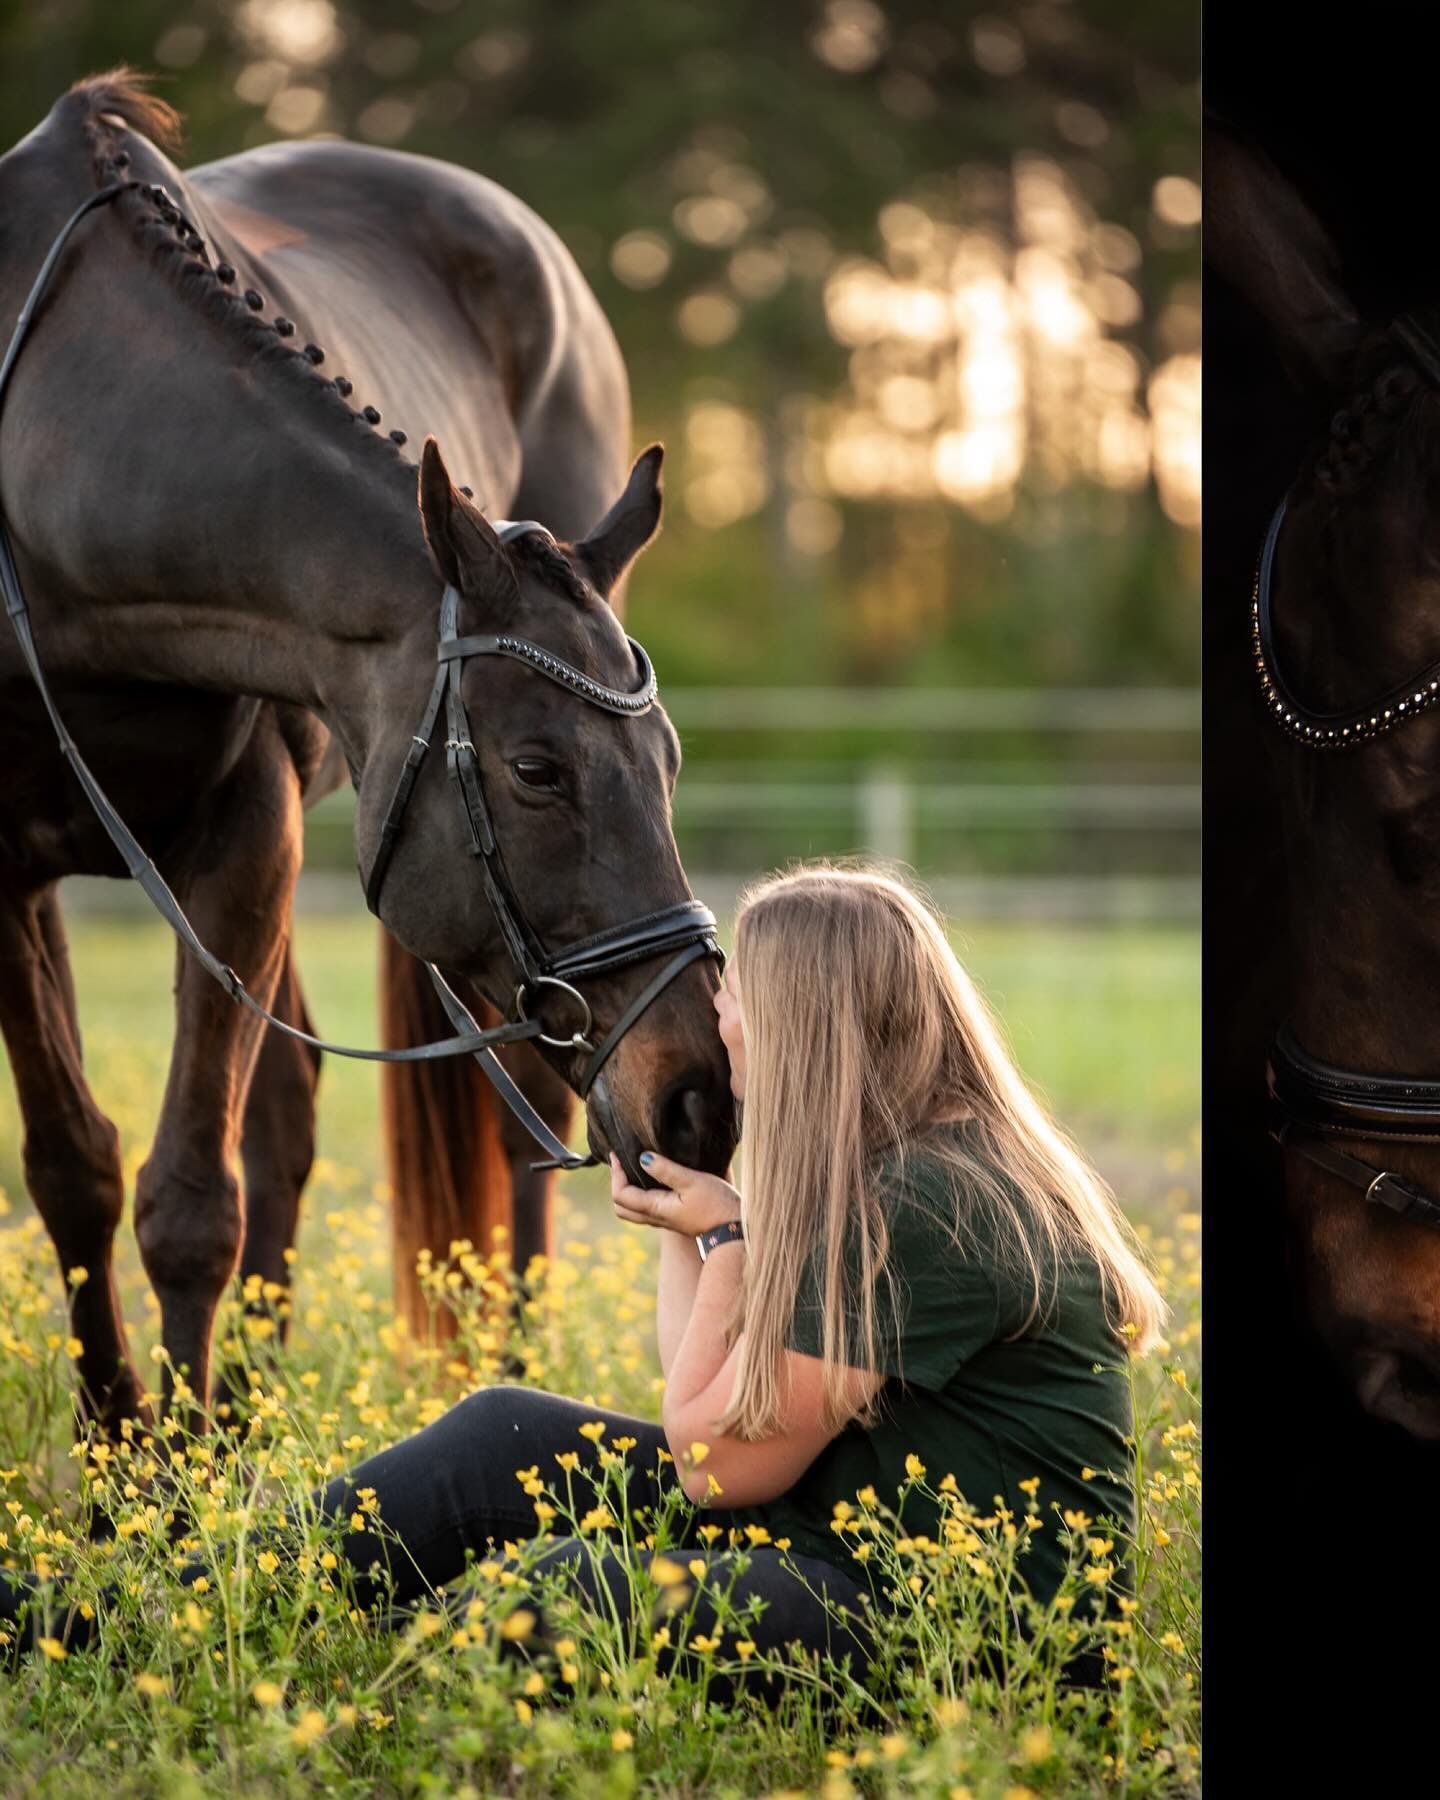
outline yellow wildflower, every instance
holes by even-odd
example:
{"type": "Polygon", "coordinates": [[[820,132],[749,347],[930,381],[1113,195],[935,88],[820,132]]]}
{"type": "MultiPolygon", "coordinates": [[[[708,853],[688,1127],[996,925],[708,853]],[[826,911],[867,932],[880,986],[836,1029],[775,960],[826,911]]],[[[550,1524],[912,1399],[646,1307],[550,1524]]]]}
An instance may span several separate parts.
{"type": "Polygon", "coordinates": [[[306,1747],[324,1735],[326,1730],[326,1722],[324,1714],[317,1709],[311,1708],[303,1713],[292,1729],[290,1734],[292,1743],[301,1748],[306,1747]]]}

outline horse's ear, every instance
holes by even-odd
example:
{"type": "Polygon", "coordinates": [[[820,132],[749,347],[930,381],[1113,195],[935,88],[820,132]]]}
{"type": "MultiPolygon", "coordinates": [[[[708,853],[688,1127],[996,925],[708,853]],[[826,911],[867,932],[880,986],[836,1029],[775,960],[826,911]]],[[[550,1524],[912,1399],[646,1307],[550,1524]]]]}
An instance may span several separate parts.
{"type": "Polygon", "coordinates": [[[419,479],[419,507],[426,541],[440,576],[448,584],[471,596],[513,591],[515,578],[507,557],[494,530],[478,508],[453,485],[434,436],[426,438],[422,451],[419,479]]]}
{"type": "Polygon", "coordinates": [[[659,528],[663,499],[661,481],[663,446],[656,442],[641,453],[634,464],[623,495],[574,549],[598,592],[608,598],[634,558],[647,546],[659,528]]]}
{"type": "Polygon", "coordinates": [[[1349,383],[1361,334],[1357,311],[1341,280],[1339,255],[1323,224],[1290,182],[1258,147],[1213,113],[1206,117],[1204,132],[1204,251],[1207,262],[1256,310],[1270,330],[1288,377],[1300,388],[1344,389],[1349,383]]]}

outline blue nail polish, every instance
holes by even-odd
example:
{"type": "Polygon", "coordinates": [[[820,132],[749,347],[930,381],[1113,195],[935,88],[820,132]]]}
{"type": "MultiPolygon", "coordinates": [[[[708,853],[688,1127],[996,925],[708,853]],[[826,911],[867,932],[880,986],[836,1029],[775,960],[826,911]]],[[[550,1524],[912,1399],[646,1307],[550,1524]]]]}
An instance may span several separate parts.
{"type": "Polygon", "coordinates": [[[654,1160],[653,1154],[647,1151],[641,1154],[639,1160],[643,1166],[651,1164],[654,1160]]]}

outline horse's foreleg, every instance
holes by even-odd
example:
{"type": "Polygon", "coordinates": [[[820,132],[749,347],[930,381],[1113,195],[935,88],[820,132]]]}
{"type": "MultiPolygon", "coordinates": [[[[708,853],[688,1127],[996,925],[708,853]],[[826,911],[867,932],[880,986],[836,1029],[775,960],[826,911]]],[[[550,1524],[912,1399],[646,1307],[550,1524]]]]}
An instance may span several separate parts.
{"type": "MultiPolygon", "coordinates": [[[[268,1322],[283,1343],[287,1331],[290,1270],[287,1254],[294,1246],[302,1192],[310,1173],[314,1151],[315,1100],[321,1061],[319,1052],[279,1032],[266,1030],[259,1049],[245,1108],[241,1147],[244,1178],[245,1231],[240,1267],[247,1316],[268,1322]],[[250,1295],[258,1282],[259,1296],[250,1295]]],[[[280,1019],[314,1034],[314,1027],[307,1010],[294,961],[293,945],[287,945],[284,964],[271,1008],[280,1019]]]]}
{"type": "MultiPolygon", "coordinates": [[[[198,1404],[208,1398],[212,1335],[217,1306],[236,1268],[244,1235],[238,1169],[241,1123],[264,1023],[230,997],[186,952],[178,952],[176,1040],[156,1140],[136,1183],[135,1222],[142,1258],[159,1300],[164,1347],[198,1404]]],[[[201,938],[233,967],[255,1000],[270,1004],[285,964],[291,907],[301,856],[302,827],[299,782],[267,710],[262,710],[246,753],[208,806],[203,834],[185,846],[172,880],[201,938]]],[[[167,1400],[176,1393],[174,1378],[166,1371],[167,1400]]]]}
{"type": "Polygon", "coordinates": [[[53,1241],[68,1291],[70,1330],[82,1346],[78,1361],[82,1417],[98,1420],[113,1435],[122,1419],[141,1416],[140,1386],[132,1366],[112,1270],[113,1239],[123,1211],[124,1185],[117,1130],[97,1104],[85,1079],[67,950],[56,888],[0,898],[0,1025],[8,1049],[24,1125],[24,1164],[27,1187],[53,1241]]]}

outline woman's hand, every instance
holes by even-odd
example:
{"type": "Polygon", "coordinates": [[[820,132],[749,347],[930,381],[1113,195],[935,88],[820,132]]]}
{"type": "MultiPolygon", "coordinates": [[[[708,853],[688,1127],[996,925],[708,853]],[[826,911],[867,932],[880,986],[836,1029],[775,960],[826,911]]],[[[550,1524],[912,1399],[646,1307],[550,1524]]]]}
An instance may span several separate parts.
{"type": "Polygon", "coordinates": [[[626,1222],[660,1227],[693,1237],[741,1215],[741,1197],[737,1190],[722,1178],[691,1169],[651,1152],[641,1157],[647,1173],[668,1186],[645,1190],[628,1183],[616,1154],[610,1157],[612,1198],[617,1218],[626,1222]]]}

